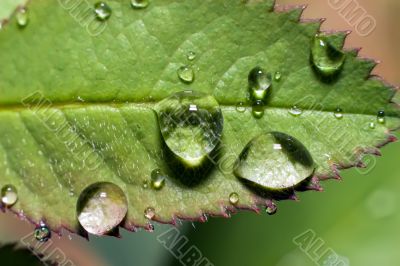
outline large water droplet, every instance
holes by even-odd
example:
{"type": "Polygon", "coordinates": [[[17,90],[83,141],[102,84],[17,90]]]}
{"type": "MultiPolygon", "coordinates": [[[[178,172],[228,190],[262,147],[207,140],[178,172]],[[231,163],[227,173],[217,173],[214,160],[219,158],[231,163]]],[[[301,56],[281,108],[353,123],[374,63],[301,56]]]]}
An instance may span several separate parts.
{"type": "Polygon", "coordinates": [[[145,218],[150,219],[148,220],[152,220],[155,216],[155,209],[153,207],[149,207],[145,209],[144,214],[145,218]]]}
{"type": "Polygon", "coordinates": [[[239,196],[236,192],[232,192],[229,196],[229,201],[232,205],[236,205],[239,201],[239,196]]]}
{"type": "Polygon", "coordinates": [[[18,198],[18,196],[17,189],[12,185],[6,185],[2,187],[1,192],[1,201],[5,206],[9,207],[13,205],[17,202],[18,198]]]}
{"type": "Polygon", "coordinates": [[[51,232],[49,228],[43,223],[41,222],[39,226],[35,228],[34,233],[34,237],[35,237],[37,241],[41,242],[45,242],[49,240],[51,237],[51,232]]]}
{"type": "Polygon", "coordinates": [[[131,0],[131,6],[135,9],[141,9],[146,8],[149,4],[149,0],[131,0]]]}
{"type": "Polygon", "coordinates": [[[318,33],[315,37],[311,46],[311,58],[313,64],[319,72],[321,74],[325,76],[329,76],[337,74],[341,69],[344,63],[345,59],[345,54],[341,51],[337,49],[328,41],[326,37],[318,33]]]}
{"type": "Polygon", "coordinates": [[[193,82],[195,77],[194,72],[194,70],[189,66],[181,66],[177,71],[177,72],[179,79],[185,83],[191,83],[193,82]]]}
{"type": "Polygon", "coordinates": [[[201,164],[220,142],[223,126],[223,116],[217,101],[214,97],[204,94],[191,91],[185,91],[176,93],[160,102],[156,107],[156,111],[158,115],[159,124],[162,136],[167,146],[177,157],[181,161],[190,167],[197,167],[201,164]]]}
{"type": "Polygon", "coordinates": [[[295,138],[283,133],[277,132],[270,132],[258,136],[251,140],[243,150],[235,164],[234,174],[239,178],[266,189],[284,189],[293,187],[312,175],[314,168],[313,160],[307,149],[295,138]]]}
{"type": "Polygon", "coordinates": [[[340,119],[344,118],[343,117],[343,111],[342,109],[338,107],[335,111],[334,114],[335,118],[340,119]]]}
{"type": "Polygon", "coordinates": [[[386,121],[385,115],[385,111],[382,110],[378,112],[377,116],[377,120],[380,124],[384,124],[386,121]]]}
{"type": "Polygon", "coordinates": [[[23,27],[27,26],[27,25],[29,21],[29,15],[28,10],[24,7],[22,7],[18,9],[16,13],[16,19],[18,26],[23,27]]]}
{"type": "Polygon", "coordinates": [[[98,182],[87,187],[81,194],[77,203],[77,213],[78,219],[82,227],[89,233],[97,235],[102,235],[110,231],[119,225],[125,217],[128,208],[126,196],[120,187],[112,183],[106,182],[98,182]]]}
{"type": "Polygon", "coordinates": [[[265,103],[268,96],[270,95],[271,91],[271,87],[272,83],[271,79],[271,75],[270,73],[266,73],[263,69],[259,67],[254,67],[250,72],[248,76],[248,80],[250,97],[253,102],[258,101],[262,101],[265,103]]]}
{"type": "Polygon", "coordinates": [[[156,169],[152,171],[151,176],[151,184],[152,188],[158,190],[162,189],[165,183],[166,176],[160,169],[156,169]]]}
{"type": "Polygon", "coordinates": [[[104,2],[98,2],[94,5],[94,9],[96,16],[96,18],[101,21],[107,20],[110,16],[111,16],[112,12],[111,8],[104,2]]]}

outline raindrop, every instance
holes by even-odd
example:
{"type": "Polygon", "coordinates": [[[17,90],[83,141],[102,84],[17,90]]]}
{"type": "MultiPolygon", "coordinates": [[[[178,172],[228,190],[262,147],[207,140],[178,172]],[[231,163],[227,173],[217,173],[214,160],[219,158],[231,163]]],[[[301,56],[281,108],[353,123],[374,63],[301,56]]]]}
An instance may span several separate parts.
{"type": "Polygon", "coordinates": [[[40,225],[35,228],[34,233],[34,237],[35,237],[37,241],[41,242],[45,242],[49,240],[51,237],[51,232],[49,228],[42,222],[41,221],[40,225]]]}
{"type": "Polygon", "coordinates": [[[94,6],[94,11],[96,15],[96,18],[101,21],[105,21],[106,20],[111,16],[112,12],[111,8],[104,2],[97,2],[94,6]]]}
{"type": "Polygon", "coordinates": [[[196,57],[196,53],[193,51],[189,51],[187,55],[187,59],[190,61],[193,61],[196,57]]]}
{"type": "Polygon", "coordinates": [[[142,9],[146,8],[149,4],[149,0],[131,0],[131,6],[135,9],[142,9]]]}
{"type": "Polygon", "coordinates": [[[282,76],[282,73],[278,71],[276,72],[275,73],[274,78],[276,81],[280,81],[282,76]]]}
{"type": "Polygon", "coordinates": [[[236,205],[239,201],[239,196],[236,192],[232,192],[229,196],[229,201],[232,205],[236,205]]]}
{"type": "Polygon", "coordinates": [[[296,106],[292,106],[289,110],[289,113],[293,116],[297,117],[301,115],[303,113],[302,109],[298,107],[295,105],[296,106]]]}
{"type": "Polygon", "coordinates": [[[127,199],[122,189],[113,183],[105,182],[98,182],[89,186],[81,193],[77,203],[77,213],[78,219],[82,227],[89,233],[97,235],[103,235],[118,226],[123,220],[126,215],[128,207],[127,199]]]}
{"type": "Polygon", "coordinates": [[[29,21],[29,18],[28,11],[25,7],[21,7],[17,10],[16,15],[16,19],[18,26],[22,27],[20,28],[26,27],[29,21]]]}
{"type": "Polygon", "coordinates": [[[264,113],[264,103],[261,101],[257,101],[253,104],[252,109],[253,118],[254,117],[258,119],[263,117],[264,113]]]}
{"type": "Polygon", "coordinates": [[[164,186],[166,177],[162,172],[160,169],[156,169],[152,171],[151,176],[151,185],[153,189],[158,190],[162,189],[164,186]]]}
{"type": "Polygon", "coordinates": [[[334,114],[335,118],[340,119],[344,118],[343,117],[343,111],[342,109],[338,107],[335,111],[334,114]]]}
{"type": "Polygon", "coordinates": [[[223,118],[221,110],[216,99],[212,96],[191,91],[185,91],[176,93],[157,104],[156,109],[158,117],[159,125],[163,139],[170,151],[181,161],[190,167],[196,167],[201,165],[201,164],[215,148],[219,144],[222,133],[223,125],[223,118]]]}
{"type": "Polygon", "coordinates": [[[318,33],[314,38],[313,42],[311,46],[311,59],[313,64],[319,72],[321,74],[325,76],[331,76],[337,74],[341,70],[345,60],[345,54],[341,51],[336,48],[330,43],[326,37],[318,33]]]}
{"type": "Polygon", "coordinates": [[[150,219],[148,220],[152,220],[155,216],[155,209],[151,207],[149,207],[145,209],[144,214],[145,218],[150,219]]]}
{"type": "Polygon", "coordinates": [[[177,71],[178,76],[181,81],[188,84],[193,82],[195,77],[193,69],[189,66],[181,66],[177,71]]]}
{"type": "Polygon", "coordinates": [[[244,103],[243,102],[239,102],[236,106],[236,110],[240,113],[244,113],[246,111],[246,107],[244,103]]]}
{"type": "Polygon", "coordinates": [[[386,113],[382,110],[378,112],[377,116],[377,120],[380,124],[384,124],[386,121],[385,114],[386,113]]]}
{"type": "Polygon", "coordinates": [[[370,122],[369,125],[370,130],[371,129],[375,129],[376,128],[376,124],[374,122],[370,122]]]}
{"type": "Polygon", "coordinates": [[[253,102],[260,101],[264,102],[265,103],[267,99],[271,92],[271,87],[272,83],[271,78],[271,74],[265,72],[262,68],[258,67],[254,67],[250,72],[248,76],[248,80],[250,97],[253,102]]]}
{"type": "Polygon", "coordinates": [[[1,192],[1,201],[5,206],[9,207],[13,205],[17,202],[18,198],[18,196],[17,189],[12,185],[6,185],[2,187],[1,192]]]}
{"type": "Polygon", "coordinates": [[[234,174],[242,180],[262,188],[276,190],[291,188],[297,185],[307,178],[311,176],[314,170],[314,162],[308,150],[304,147],[302,143],[293,137],[283,133],[277,132],[265,133],[254,138],[244,148],[235,164],[234,170],[234,174]]]}

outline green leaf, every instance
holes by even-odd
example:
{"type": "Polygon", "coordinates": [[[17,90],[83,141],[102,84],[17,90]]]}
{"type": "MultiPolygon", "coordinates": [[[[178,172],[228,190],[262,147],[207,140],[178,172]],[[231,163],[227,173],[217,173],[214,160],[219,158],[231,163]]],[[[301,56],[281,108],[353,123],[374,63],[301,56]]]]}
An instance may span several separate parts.
{"type": "MultiPolygon", "coordinates": [[[[316,163],[315,176],[321,178],[338,176],[337,169],[358,165],[363,153],[378,153],[378,147],[393,139],[389,133],[400,126],[400,112],[397,105],[390,103],[395,90],[369,74],[375,65],[374,61],[357,58],[357,51],[345,51],[346,58],[340,73],[330,80],[320,76],[310,64],[310,51],[313,39],[319,28],[319,22],[298,23],[302,9],[296,9],[276,12],[273,1],[199,1],[152,1],[146,9],[132,9],[128,1],[106,1],[112,9],[112,16],[104,22],[95,19],[93,4],[97,1],[84,1],[75,6],[70,1],[32,0],[29,4],[29,25],[20,28],[13,17],[0,34],[0,106],[0,150],[0,185],[13,184],[18,190],[19,200],[11,209],[22,212],[35,222],[43,219],[54,230],[64,227],[77,232],[76,204],[80,193],[88,186],[96,182],[111,182],[123,189],[128,201],[128,214],[122,226],[133,231],[137,226],[149,226],[144,212],[149,206],[155,210],[154,220],[162,222],[174,222],[176,218],[204,220],[203,213],[228,216],[227,209],[234,211],[238,208],[258,210],[260,206],[270,202],[271,196],[256,193],[240,182],[233,174],[229,160],[237,158],[248,142],[261,133],[268,131],[279,131],[293,136],[306,146],[316,163]],[[194,185],[183,184],[178,177],[179,171],[166,161],[156,114],[153,110],[158,102],[174,93],[189,89],[214,96],[220,105],[224,119],[223,135],[216,164],[206,173],[201,174],[201,183],[194,185]],[[248,72],[258,65],[270,73],[281,72],[281,80],[273,80],[272,93],[262,118],[254,119],[249,108],[243,113],[236,110],[238,102],[247,102],[248,72]],[[154,169],[160,169],[168,175],[165,186],[159,191],[143,187],[154,169]],[[190,65],[195,72],[195,81],[190,84],[180,81],[176,70],[185,65],[190,65]],[[236,192],[240,199],[236,207],[229,204],[229,194],[236,192]],[[386,123],[377,123],[377,114],[382,109],[386,114],[386,123]],[[301,116],[293,117],[289,111],[294,106],[303,110],[301,116]],[[338,107],[342,108],[344,117],[339,120],[333,114],[338,107]],[[186,58],[191,50],[198,55],[192,62],[186,58]],[[373,121],[375,129],[368,127],[373,121]]],[[[342,47],[346,34],[340,32],[324,36],[337,50],[342,47]]]]}

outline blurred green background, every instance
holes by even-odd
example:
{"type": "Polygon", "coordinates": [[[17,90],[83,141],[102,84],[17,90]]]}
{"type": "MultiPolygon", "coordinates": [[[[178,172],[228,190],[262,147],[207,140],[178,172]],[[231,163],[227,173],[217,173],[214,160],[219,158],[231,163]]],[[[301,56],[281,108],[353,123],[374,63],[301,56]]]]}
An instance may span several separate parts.
{"type": "MultiPolygon", "coordinates": [[[[322,249],[330,248],[340,256],[345,264],[337,265],[372,266],[400,266],[400,170],[400,143],[394,143],[382,149],[383,157],[366,156],[365,161],[369,168],[342,171],[343,181],[328,181],[323,184],[325,193],[309,192],[300,194],[300,202],[287,201],[278,203],[279,210],[277,214],[270,216],[263,212],[258,215],[250,212],[243,212],[233,215],[231,219],[211,218],[205,223],[196,223],[184,222],[178,228],[180,235],[187,237],[188,245],[196,247],[213,265],[300,266],[317,265],[328,266],[328,263],[315,263],[310,257],[314,254],[303,252],[292,240],[309,229],[315,233],[315,239],[323,241],[322,249]]],[[[178,260],[156,238],[172,228],[167,225],[155,225],[155,231],[151,233],[142,231],[136,233],[122,232],[122,239],[107,237],[94,237],[88,242],[77,236],[66,233],[62,238],[54,237],[54,245],[64,251],[69,258],[78,265],[142,265],[146,266],[171,265],[184,265],[178,260]]],[[[374,73],[382,75],[392,84],[400,84],[399,66],[400,56],[400,32],[398,31],[400,6],[400,0],[386,0],[378,1],[358,0],[359,4],[377,21],[377,27],[369,36],[363,37],[354,32],[348,39],[347,47],[365,47],[360,54],[383,60],[374,73]]],[[[340,14],[329,5],[330,0],[281,0],[277,4],[296,4],[305,3],[310,5],[302,17],[307,18],[327,17],[322,29],[335,29],[340,30],[353,29],[340,14]]],[[[0,234],[2,239],[13,241],[32,231],[32,226],[9,214],[0,214],[0,234]]]]}

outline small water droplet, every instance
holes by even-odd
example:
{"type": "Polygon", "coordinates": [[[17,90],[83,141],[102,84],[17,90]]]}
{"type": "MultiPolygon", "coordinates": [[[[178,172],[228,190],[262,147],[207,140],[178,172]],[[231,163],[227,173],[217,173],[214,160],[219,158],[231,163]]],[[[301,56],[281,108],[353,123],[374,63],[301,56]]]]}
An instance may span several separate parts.
{"type": "Polygon", "coordinates": [[[18,26],[22,28],[27,26],[27,25],[29,21],[29,15],[28,11],[25,7],[21,7],[17,10],[16,15],[16,19],[18,26]]]}
{"type": "Polygon", "coordinates": [[[369,125],[370,130],[371,129],[375,129],[376,128],[376,124],[374,122],[370,122],[369,125]]]}
{"type": "Polygon", "coordinates": [[[289,113],[293,116],[297,117],[301,115],[303,113],[302,109],[296,106],[293,106],[289,109],[289,113]]]}
{"type": "Polygon", "coordinates": [[[191,83],[193,82],[195,77],[194,72],[194,70],[189,66],[183,66],[178,69],[177,73],[180,80],[185,83],[191,83]]]}
{"type": "Polygon", "coordinates": [[[314,38],[311,48],[311,58],[313,64],[319,72],[321,74],[325,76],[331,76],[337,74],[341,69],[344,63],[345,59],[345,54],[341,51],[337,49],[330,43],[326,37],[321,34],[317,34],[314,38]]]}
{"type": "Polygon", "coordinates": [[[257,101],[262,101],[264,104],[271,93],[271,87],[272,83],[271,79],[271,75],[270,73],[266,73],[263,69],[259,67],[254,67],[250,72],[248,76],[248,80],[250,97],[253,102],[253,103],[257,101]]]}
{"type": "Polygon", "coordinates": [[[234,170],[234,174],[243,181],[250,182],[255,185],[267,189],[284,189],[293,187],[312,175],[314,168],[314,163],[310,154],[301,142],[293,137],[283,133],[277,132],[265,133],[254,138],[244,148],[235,164],[234,170]]]}
{"type": "Polygon", "coordinates": [[[135,9],[142,9],[146,8],[149,4],[150,3],[149,0],[131,0],[131,6],[135,9]]]}
{"type": "Polygon", "coordinates": [[[277,206],[272,202],[266,206],[266,212],[268,215],[272,215],[276,213],[277,211],[277,206]]]}
{"type": "Polygon", "coordinates": [[[94,6],[94,11],[96,15],[96,18],[101,21],[105,21],[106,20],[110,17],[112,13],[112,9],[104,2],[96,2],[94,6]]]}
{"type": "Polygon", "coordinates": [[[81,193],[77,203],[77,213],[78,219],[82,227],[89,233],[97,235],[103,235],[118,226],[123,220],[127,213],[128,205],[126,197],[121,188],[114,184],[109,182],[98,182],[89,186],[81,193]]]}
{"type": "Polygon", "coordinates": [[[377,120],[380,124],[384,124],[386,121],[385,115],[385,111],[381,110],[380,110],[377,115],[377,120]]]}
{"type": "Polygon", "coordinates": [[[35,237],[37,241],[41,242],[45,242],[49,240],[51,237],[51,232],[49,228],[43,223],[42,223],[37,227],[35,228],[34,233],[34,237],[35,237]]]}
{"type": "Polygon", "coordinates": [[[229,201],[232,205],[236,205],[239,201],[239,196],[236,192],[232,192],[229,196],[229,201]]]}
{"type": "Polygon", "coordinates": [[[194,167],[198,166],[203,162],[219,143],[221,138],[223,126],[223,118],[221,110],[216,99],[212,96],[191,91],[185,91],[176,93],[157,104],[156,109],[158,117],[159,125],[163,139],[170,151],[172,151],[180,161],[184,162],[189,167],[194,167]]]}
{"type": "Polygon", "coordinates": [[[342,109],[338,107],[335,111],[334,114],[335,118],[340,119],[344,118],[343,117],[343,111],[342,109]]]}
{"type": "Polygon", "coordinates": [[[253,104],[252,109],[253,118],[254,117],[258,119],[263,117],[264,113],[264,103],[261,101],[257,101],[253,104]]]}
{"type": "Polygon", "coordinates": [[[149,182],[146,180],[144,180],[142,184],[142,188],[145,189],[147,189],[149,186],[149,182]]]}
{"type": "Polygon", "coordinates": [[[148,220],[152,220],[155,216],[155,209],[151,207],[149,207],[145,209],[144,214],[145,218],[150,219],[148,220]]]}
{"type": "Polygon", "coordinates": [[[151,185],[153,189],[158,190],[162,189],[165,183],[165,182],[166,177],[160,169],[156,169],[152,171],[151,176],[151,185]]]}
{"type": "Polygon", "coordinates": [[[276,81],[280,81],[282,76],[282,73],[278,71],[276,72],[275,73],[274,78],[276,81]]]}
{"type": "Polygon", "coordinates": [[[8,185],[10,184],[3,186],[1,190],[1,201],[5,206],[9,207],[13,205],[17,202],[18,198],[18,196],[17,189],[12,185],[8,185]]]}
{"type": "Polygon", "coordinates": [[[246,111],[246,107],[244,103],[243,102],[239,102],[236,106],[236,110],[240,113],[242,113],[246,111]]]}
{"type": "Polygon", "coordinates": [[[187,55],[187,59],[190,61],[193,61],[196,57],[196,53],[193,51],[189,51],[187,55]]]}

